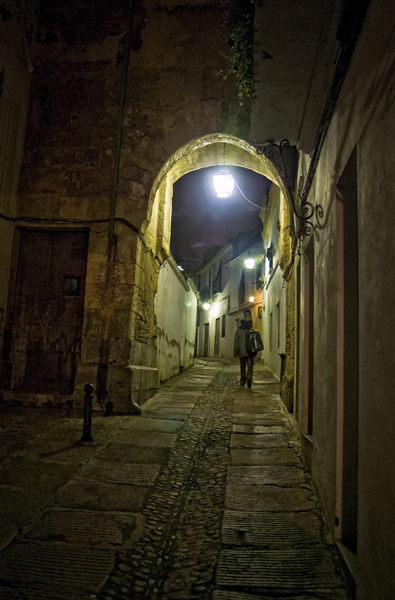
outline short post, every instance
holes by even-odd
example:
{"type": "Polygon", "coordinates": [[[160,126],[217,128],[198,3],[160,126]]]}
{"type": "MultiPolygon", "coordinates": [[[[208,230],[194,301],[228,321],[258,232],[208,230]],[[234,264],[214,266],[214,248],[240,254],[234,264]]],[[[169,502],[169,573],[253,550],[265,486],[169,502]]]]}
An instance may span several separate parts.
{"type": "Polygon", "coordinates": [[[92,384],[86,384],[84,387],[85,394],[84,399],[85,399],[84,406],[84,414],[83,435],[81,439],[82,442],[91,442],[93,438],[92,439],[91,432],[92,408],[92,394],[94,389],[92,384]]]}

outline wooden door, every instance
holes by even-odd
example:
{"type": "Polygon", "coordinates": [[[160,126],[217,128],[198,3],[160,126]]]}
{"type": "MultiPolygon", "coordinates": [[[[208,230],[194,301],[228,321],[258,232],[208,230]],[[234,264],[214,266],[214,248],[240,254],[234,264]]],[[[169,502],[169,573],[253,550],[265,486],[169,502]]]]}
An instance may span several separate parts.
{"type": "Polygon", "coordinates": [[[73,392],[74,382],[81,346],[88,239],[88,232],[54,231],[24,231],[21,236],[21,241],[12,336],[12,366],[11,389],[24,392],[69,394],[73,392]]]}

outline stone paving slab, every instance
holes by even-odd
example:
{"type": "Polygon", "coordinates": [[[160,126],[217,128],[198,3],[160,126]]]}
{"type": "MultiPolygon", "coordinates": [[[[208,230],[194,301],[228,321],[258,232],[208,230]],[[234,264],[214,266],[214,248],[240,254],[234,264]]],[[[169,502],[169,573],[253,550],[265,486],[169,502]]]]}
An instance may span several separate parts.
{"type": "Polygon", "coordinates": [[[298,488],[286,488],[268,485],[244,485],[241,489],[240,485],[227,485],[225,493],[225,500],[224,504],[225,508],[230,509],[244,511],[253,511],[284,512],[307,511],[315,508],[315,503],[310,499],[312,494],[311,491],[298,488]]]}
{"type": "MultiPolygon", "coordinates": [[[[18,534],[19,530],[18,526],[14,523],[1,523],[0,528],[0,551],[1,551],[10,544],[17,534],[18,534]]],[[[0,597],[1,599],[1,594],[0,597]]]]}
{"type": "Polygon", "coordinates": [[[26,535],[26,539],[46,541],[61,541],[84,546],[95,547],[121,546],[130,539],[136,520],[134,515],[123,513],[103,513],[88,511],[54,510],[50,510],[41,515],[41,519],[26,535]]]}
{"type": "Polygon", "coordinates": [[[55,491],[69,481],[79,467],[79,465],[64,465],[62,469],[59,469],[58,465],[49,462],[35,461],[20,457],[12,457],[3,463],[0,468],[0,480],[2,485],[8,485],[14,487],[51,493],[55,491]]]}
{"type": "Polygon", "coordinates": [[[136,464],[132,463],[124,464],[120,464],[95,460],[91,460],[88,465],[80,470],[77,475],[77,479],[81,479],[85,481],[96,481],[111,484],[130,484],[138,486],[152,486],[160,470],[160,465],[150,464],[136,464]]]}
{"type": "Polygon", "coordinates": [[[44,506],[48,501],[50,496],[41,492],[7,487],[0,487],[0,523],[9,523],[22,524],[27,521],[30,517],[44,506]]]}
{"type": "Polygon", "coordinates": [[[62,490],[58,492],[53,501],[53,504],[63,507],[90,510],[109,511],[139,512],[149,491],[149,487],[144,487],[128,485],[108,485],[100,483],[78,481],[66,485],[62,490]]]}
{"type": "Polygon", "coordinates": [[[179,406],[163,405],[159,405],[152,407],[148,410],[143,413],[149,415],[147,414],[159,413],[165,417],[168,415],[174,419],[174,414],[178,417],[187,417],[193,409],[193,406],[187,408],[185,405],[179,406]]]}
{"type": "Polygon", "coordinates": [[[263,594],[265,595],[257,594],[252,594],[227,590],[214,590],[211,596],[211,600],[255,600],[259,599],[270,600],[347,600],[347,595],[344,590],[337,590],[322,592],[320,589],[320,595],[302,595],[282,597],[263,594]]]}
{"type": "Polygon", "coordinates": [[[177,433],[182,427],[182,422],[171,420],[146,418],[142,416],[134,417],[119,423],[119,429],[145,431],[167,433],[177,433]]]}
{"type": "MultiPolygon", "coordinates": [[[[153,410],[155,409],[144,410],[144,416],[147,418],[156,419],[161,419],[172,420],[178,422],[184,423],[187,419],[188,415],[178,411],[167,411],[163,410],[159,409],[153,410]]],[[[143,408],[144,409],[144,405],[143,408]]]]}
{"type": "Polygon", "coordinates": [[[233,550],[220,550],[216,579],[217,585],[241,588],[255,588],[263,590],[274,590],[298,593],[312,591],[332,589],[341,587],[341,580],[336,574],[331,555],[326,549],[313,547],[304,549],[282,550],[248,550],[244,548],[233,550]]]}
{"type": "Polygon", "coordinates": [[[19,456],[36,460],[39,459],[48,462],[58,463],[62,465],[61,469],[66,464],[73,464],[80,465],[86,463],[102,445],[98,445],[94,441],[88,444],[81,444],[80,441],[73,444],[68,444],[58,440],[44,443],[40,440],[38,440],[14,453],[15,456],[19,456]]]}
{"type": "Polygon", "coordinates": [[[238,423],[233,425],[232,429],[232,433],[258,434],[258,433],[267,434],[272,433],[285,434],[286,429],[282,422],[277,420],[270,421],[262,420],[259,425],[252,423],[248,424],[244,424],[238,423]]]}
{"type": "Polygon", "coordinates": [[[245,395],[243,392],[243,388],[240,389],[241,397],[239,394],[235,400],[235,411],[239,405],[258,406],[270,406],[274,410],[278,410],[281,404],[278,400],[274,399],[271,394],[266,394],[261,388],[257,390],[252,391],[245,388],[244,389],[249,395],[245,395]]]}
{"type": "Polygon", "coordinates": [[[277,447],[286,447],[287,445],[283,434],[257,434],[253,435],[249,434],[231,434],[230,448],[254,448],[277,447]]]}
{"type": "Polygon", "coordinates": [[[259,448],[255,449],[243,448],[239,448],[230,450],[231,462],[232,465],[284,465],[297,466],[301,465],[301,461],[293,449],[287,448],[259,448]]]}
{"type": "Polygon", "coordinates": [[[279,412],[277,413],[273,412],[263,413],[244,412],[242,413],[238,413],[234,415],[233,420],[234,424],[239,423],[245,424],[258,425],[263,424],[269,421],[270,422],[277,421],[281,423],[287,423],[287,422],[283,414],[279,412]]]}
{"type": "MultiPolygon", "coordinates": [[[[191,410],[195,406],[196,402],[188,402],[184,400],[174,398],[169,398],[163,401],[156,402],[152,404],[149,408],[151,409],[155,409],[159,408],[163,410],[191,410]]],[[[197,396],[196,399],[197,401],[197,396]]]]}
{"type": "Polygon", "coordinates": [[[21,589],[14,589],[7,587],[0,586],[0,599],[3,600],[91,600],[95,596],[83,594],[84,595],[68,594],[61,594],[55,593],[49,590],[27,588],[21,589]]]}
{"type": "Polygon", "coordinates": [[[241,420],[247,418],[250,420],[262,418],[284,418],[284,415],[278,409],[278,404],[274,407],[270,405],[261,405],[257,404],[251,405],[243,403],[235,404],[233,415],[233,421],[241,420]]]}
{"type": "MultiPolygon", "coordinates": [[[[83,418],[79,422],[65,423],[58,427],[52,429],[40,439],[43,451],[46,445],[51,445],[52,441],[56,443],[61,447],[63,447],[79,443],[83,434],[83,418]]],[[[96,425],[92,424],[91,430],[93,441],[94,439],[95,444],[104,444],[108,439],[108,429],[100,424],[96,425]]]]}
{"type": "Polygon", "coordinates": [[[274,466],[254,466],[247,465],[243,466],[229,466],[227,469],[227,483],[231,485],[245,486],[250,485],[259,485],[272,484],[280,486],[301,485],[305,482],[305,475],[303,469],[299,467],[278,465],[274,466]]]}
{"type": "Polygon", "coordinates": [[[132,444],[144,446],[165,447],[169,447],[173,446],[177,439],[177,434],[146,431],[123,431],[113,437],[113,441],[119,444],[122,443],[132,444]]]}
{"type": "Polygon", "coordinates": [[[99,592],[115,563],[115,553],[108,550],[103,550],[52,543],[36,543],[16,544],[6,551],[0,565],[0,579],[3,585],[7,586],[17,582],[20,587],[29,586],[37,588],[41,587],[45,590],[60,590],[65,593],[77,593],[93,594],[99,592]]]}
{"type": "Polygon", "coordinates": [[[115,463],[119,462],[125,464],[129,463],[150,464],[154,464],[156,465],[163,464],[167,461],[171,448],[169,447],[138,446],[134,444],[120,443],[116,443],[110,442],[107,446],[98,452],[95,456],[96,459],[115,463]]]}
{"type": "Polygon", "coordinates": [[[256,512],[225,510],[223,516],[221,532],[222,543],[229,546],[257,546],[262,548],[286,545],[290,547],[302,547],[316,545],[322,545],[321,530],[321,521],[319,517],[311,512],[286,513],[256,512]]]}

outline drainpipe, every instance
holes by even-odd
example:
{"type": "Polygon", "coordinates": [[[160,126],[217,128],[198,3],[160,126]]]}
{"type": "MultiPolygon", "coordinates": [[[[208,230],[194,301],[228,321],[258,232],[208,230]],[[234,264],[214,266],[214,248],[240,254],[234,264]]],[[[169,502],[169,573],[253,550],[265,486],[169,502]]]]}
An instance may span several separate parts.
{"type": "Polygon", "coordinates": [[[133,18],[132,0],[129,0],[128,23],[128,27],[126,39],[123,68],[123,73],[120,98],[117,135],[116,140],[116,144],[114,160],[114,164],[112,188],[109,221],[108,237],[110,244],[115,244],[116,238],[114,231],[114,223],[115,217],[118,186],[119,170],[121,149],[123,129],[123,123],[124,111],[127,83],[130,54],[131,41],[133,18]]]}

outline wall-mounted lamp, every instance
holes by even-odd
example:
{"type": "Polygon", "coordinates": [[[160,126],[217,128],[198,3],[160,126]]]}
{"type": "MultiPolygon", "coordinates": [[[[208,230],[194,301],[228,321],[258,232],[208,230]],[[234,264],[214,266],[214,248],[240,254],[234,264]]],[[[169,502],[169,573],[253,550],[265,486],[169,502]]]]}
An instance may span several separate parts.
{"type": "Polygon", "coordinates": [[[218,198],[229,198],[232,193],[234,185],[234,179],[230,172],[226,169],[222,169],[216,174],[213,177],[214,188],[218,198]]]}
{"type": "MultiPolygon", "coordinates": [[[[324,217],[324,213],[322,205],[317,203],[315,205],[307,200],[308,195],[314,175],[321,148],[318,144],[313,151],[309,169],[303,189],[299,195],[299,202],[296,204],[292,191],[288,194],[292,204],[293,212],[297,220],[298,230],[296,233],[299,239],[309,236],[319,229],[323,227],[321,221],[324,217]],[[316,220],[316,225],[312,221],[314,216],[316,220]]],[[[288,148],[290,144],[287,139],[283,139],[279,144],[272,140],[266,144],[257,146],[257,154],[266,156],[273,164],[277,170],[285,185],[289,190],[289,183],[292,179],[292,174],[288,172],[283,156],[284,148],[288,148]]]]}
{"type": "Polygon", "coordinates": [[[211,308],[210,312],[210,316],[213,318],[214,318],[218,317],[219,313],[219,311],[220,307],[218,303],[214,303],[211,308]]]}
{"type": "Polygon", "coordinates": [[[251,257],[247,257],[244,261],[245,267],[248,269],[252,269],[255,267],[256,263],[256,262],[255,258],[251,257]]]}
{"type": "Polygon", "coordinates": [[[204,303],[203,304],[203,308],[204,310],[208,310],[210,307],[210,303],[206,302],[204,303]]]}
{"type": "Polygon", "coordinates": [[[249,298],[249,302],[251,303],[254,302],[255,299],[254,296],[251,295],[249,298]]]}

